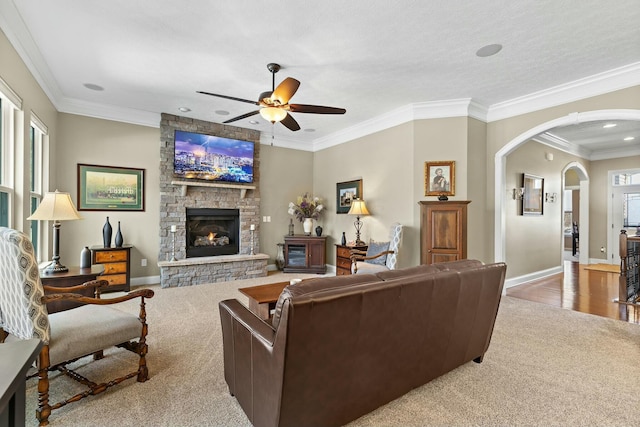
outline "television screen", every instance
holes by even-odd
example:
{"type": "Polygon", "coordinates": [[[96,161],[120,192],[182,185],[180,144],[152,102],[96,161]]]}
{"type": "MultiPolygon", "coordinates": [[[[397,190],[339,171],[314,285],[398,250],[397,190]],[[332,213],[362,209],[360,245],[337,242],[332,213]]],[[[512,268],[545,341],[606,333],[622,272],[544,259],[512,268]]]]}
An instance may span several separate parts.
{"type": "Polygon", "coordinates": [[[215,136],[175,130],[174,175],[179,178],[243,183],[253,183],[254,142],[232,139],[215,136]]]}

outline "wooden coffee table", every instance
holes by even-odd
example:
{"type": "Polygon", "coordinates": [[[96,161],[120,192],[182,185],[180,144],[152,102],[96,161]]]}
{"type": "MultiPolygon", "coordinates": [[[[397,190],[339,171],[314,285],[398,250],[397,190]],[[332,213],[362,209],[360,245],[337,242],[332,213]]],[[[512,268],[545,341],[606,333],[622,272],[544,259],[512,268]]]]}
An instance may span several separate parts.
{"type": "Polygon", "coordinates": [[[269,320],[271,310],[275,308],[276,303],[283,289],[291,283],[289,281],[243,288],[238,289],[241,293],[247,296],[249,300],[249,309],[259,317],[265,320],[269,320]]]}

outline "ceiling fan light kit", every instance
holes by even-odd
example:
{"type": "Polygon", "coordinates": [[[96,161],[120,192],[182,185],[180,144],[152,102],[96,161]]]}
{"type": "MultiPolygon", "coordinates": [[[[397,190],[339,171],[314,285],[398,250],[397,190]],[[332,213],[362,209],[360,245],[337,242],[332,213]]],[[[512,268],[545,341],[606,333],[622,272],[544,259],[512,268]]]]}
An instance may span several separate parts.
{"type": "Polygon", "coordinates": [[[296,131],[300,129],[299,123],[288,112],[302,113],[325,114],[345,114],[346,110],[342,108],[312,105],[298,104],[288,104],[289,100],[296,92],[301,83],[293,78],[287,77],[275,88],[275,75],[281,68],[279,64],[269,63],[266,68],[272,73],[272,90],[261,93],[256,101],[202,91],[198,91],[198,93],[252,104],[260,107],[260,109],[229,119],[222,123],[229,123],[244,119],[255,115],[259,113],[266,120],[272,123],[279,122],[292,131],[296,131]]]}
{"type": "Polygon", "coordinates": [[[287,116],[287,112],[281,108],[273,107],[265,107],[260,110],[260,115],[266,120],[272,123],[279,122],[283,120],[287,116]]]}

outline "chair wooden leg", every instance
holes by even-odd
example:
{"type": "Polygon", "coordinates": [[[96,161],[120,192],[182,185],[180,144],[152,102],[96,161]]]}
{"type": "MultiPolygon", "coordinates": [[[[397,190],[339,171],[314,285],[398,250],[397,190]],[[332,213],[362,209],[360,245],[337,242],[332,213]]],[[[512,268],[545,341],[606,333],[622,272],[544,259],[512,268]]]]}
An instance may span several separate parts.
{"type": "Polygon", "coordinates": [[[144,298],[145,297],[141,298],[139,318],[142,324],[141,334],[140,339],[137,346],[138,353],[140,358],[139,361],[139,365],[137,379],[138,382],[145,382],[148,378],[148,369],[146,363],[146,355],[148,350],[148,346],[146,344],[146,338],[148,331],[148,326],[146,322],[146,312],[144,298]]]}
{"type": "Polygon", "coordinates": [[[36,411],[36,417],[38,420],[40,426],[45,426],[49,424],[48,419],[51,413],[51,407],[49,404],[49,387],[48,370],[50,361],[49,356],[49,346],[45,345],[41,350],[39,357],[38,376],[38,407],[36,411]]]}

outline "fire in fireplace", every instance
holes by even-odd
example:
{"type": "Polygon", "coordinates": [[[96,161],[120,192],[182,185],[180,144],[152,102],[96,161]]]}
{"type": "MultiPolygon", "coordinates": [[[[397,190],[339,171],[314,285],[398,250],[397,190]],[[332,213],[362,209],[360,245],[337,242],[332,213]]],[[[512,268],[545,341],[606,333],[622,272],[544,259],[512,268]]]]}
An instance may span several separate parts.
{"type": "Polygon", "coordinates": [[[197,257],[239,254],[239,209],[186,208],[186,257],[197,257]]]}

